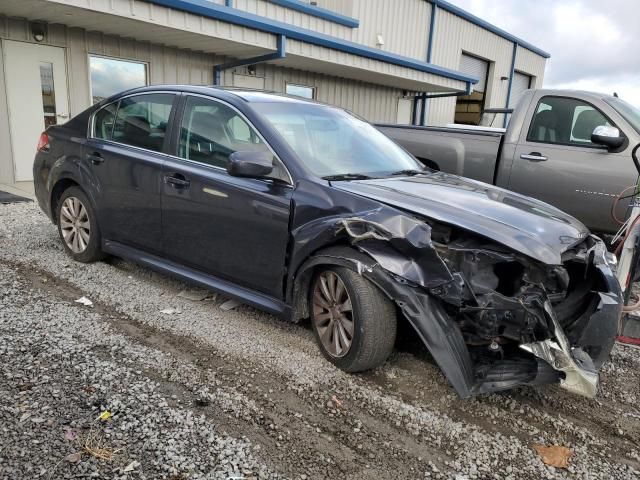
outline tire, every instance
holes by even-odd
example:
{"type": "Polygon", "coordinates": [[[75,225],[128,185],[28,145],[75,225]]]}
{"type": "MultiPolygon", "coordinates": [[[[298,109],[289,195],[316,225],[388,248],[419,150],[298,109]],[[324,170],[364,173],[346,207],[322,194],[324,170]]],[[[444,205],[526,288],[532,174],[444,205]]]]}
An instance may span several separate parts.
{"type": "Polygon", "coordinates": [[[56,217],[59,235],[66,253],[76,261],[84,263],[94,262],[103,259],[104,255],[101,249],[101,236],[95,211],[85,193],[78,186],[73,186],[64,191],[59,200],[56,207],[56,217]]]}
{"type": "Polygon", "coordinates": [[[350,373],[368,370],[383,364],[392,352],[396,338],[397,322],[395,306],[372,282],[346,267],[327,266],[316,272],[309,288],[309,303],[311,322],[315,337],[324,356],[337,367],[350,373]],[[341,291],[343,287],[351,306],[351,311],[347,310],[349,305],[341,291]],[[339,293],[343,296],[334,295],[334,302],[330,301],[332,289],[334,293],[339,293]],[[330,285],[336,278],[343,284],[341,288],[338,283],[330,285]],[[350,343],[343,340],[348,340],[351,335],[350,343]]]}

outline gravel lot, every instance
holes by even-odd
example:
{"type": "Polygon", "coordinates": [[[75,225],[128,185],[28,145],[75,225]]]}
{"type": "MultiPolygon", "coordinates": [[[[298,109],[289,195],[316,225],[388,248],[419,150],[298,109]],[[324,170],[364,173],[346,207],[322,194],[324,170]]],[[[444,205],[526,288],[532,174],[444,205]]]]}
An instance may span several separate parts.
{"type": "Polygon", "coordinates": [[[623,479],[640,478],[640,349],[616,345],[611,362],[603,370],[600,396],[593,401],[569,395],[556,387],[527,388],[460,401],[420,344],[406,334],[385,367],[361,375],[346,375],[322,359],[308,325],[291,325],[243,305],[227,312],[224,299],[119,259],[88,265],[75,263],[65,256],[55,229],[34,204],[0,205],[0,479],[119,478],[123,479],[330,478],[353,479],[386,478],[496,478],[529,479],[554,478],[623,479]],[[543,464],[532,445],[562,445],[574,450],[568,469],[558,469],[543,464]],[[206,298],[192,301],[180,295],[185,289],[206,298]],[[75,302],[84,295],[94,303],[89,307],[75,302]],[[106,410],[113,415],[107,420],[97,418],[106,410]]]}

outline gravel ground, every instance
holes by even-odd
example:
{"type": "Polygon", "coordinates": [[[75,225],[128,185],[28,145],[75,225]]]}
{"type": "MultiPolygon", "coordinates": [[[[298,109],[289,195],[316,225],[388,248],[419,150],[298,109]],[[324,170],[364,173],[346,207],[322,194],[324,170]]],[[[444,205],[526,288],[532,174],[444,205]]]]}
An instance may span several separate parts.
{"type": "Polygon", "coordinates": [[[55,229],[33,203],[0,206],[0,479],[119,478],[125,479],[268,478],[338,478],[351,479],[396,478],[495,478],[528,479],[555,478],[618,479],[640,478],[640,349],[618,345],[601,375],[601,392],[595,401],[572,396],[557,387],[527,388],[460,401],[420,344],[408,334],[398,343],[396,352],[384,366],[367,374],[347,375],[322,359],[308,325],[292,325],[245,306],[226,311],[225,299],[116,258],[90,265],[76,264],[64,254],[55,229]],[[534,444],[567,446],[574,451],[568,469],[558,469],[545,465],[533,448],[534,444]],[[94,303],[87,306],[74,302],[83,295],[94,303]],[[198,300],[183,299],[184,290],[193,293],[198,300]],[[98,418],[106,410],[113,415],[107,420],[98,418]]]}

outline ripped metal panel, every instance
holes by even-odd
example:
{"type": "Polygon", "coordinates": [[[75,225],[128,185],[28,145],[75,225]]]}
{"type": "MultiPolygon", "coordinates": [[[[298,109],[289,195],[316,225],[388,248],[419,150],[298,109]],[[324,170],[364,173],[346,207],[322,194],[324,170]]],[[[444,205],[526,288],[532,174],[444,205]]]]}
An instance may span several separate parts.
{"type": "Polygon", "coordinates": [[[598,375],[591,359],[581,348],[572,348],[557,318],[549,300],[544,302],[544,310],[554,327],[554,334],[556,341],[549,339],[543,341],[520,345],[523,350],[527,351],[544,360],[557,370],[564,372],[565,378],[560,380],[560,386],[569,391],[590,398],[594,398],[597,392],[598,382],[598,375]]]}

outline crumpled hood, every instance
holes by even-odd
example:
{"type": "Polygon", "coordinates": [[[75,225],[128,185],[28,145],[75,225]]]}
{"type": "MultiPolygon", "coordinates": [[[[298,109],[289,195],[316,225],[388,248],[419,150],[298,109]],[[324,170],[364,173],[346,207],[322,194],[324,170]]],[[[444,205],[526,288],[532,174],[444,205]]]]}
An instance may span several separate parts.
{"type": "Polygon", "coordinates": [[[561,254],[583,240],[589,233],[588,229],[578,220],[546,203],[483,183],[449,174],[439,172],[423,175],[366,180],[331,182],[335,188],[373,199],[392,206],[482,235],[528,256],[548,264],[562,264],[561,254]]]}

